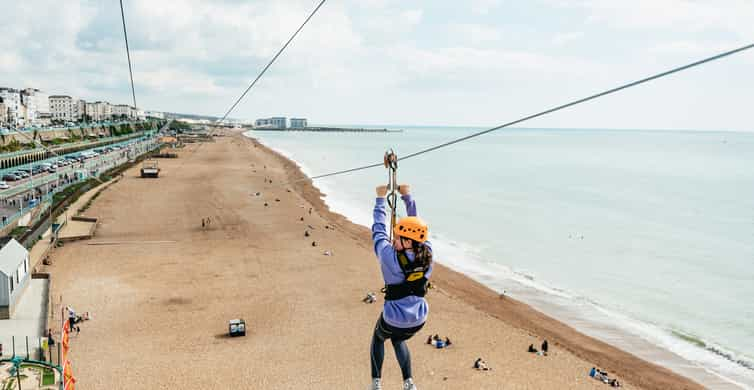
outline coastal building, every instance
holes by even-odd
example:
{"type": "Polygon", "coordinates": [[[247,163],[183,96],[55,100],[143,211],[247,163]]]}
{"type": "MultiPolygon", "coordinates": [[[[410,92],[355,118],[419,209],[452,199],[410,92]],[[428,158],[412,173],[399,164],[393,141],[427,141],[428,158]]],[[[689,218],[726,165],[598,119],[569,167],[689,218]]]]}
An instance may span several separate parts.
{"type": "Polygon", "coordinates": [[[263,119],[257,119],[254,124],[255,127],[260,128],[271,127],[271,125],[269,119],[265,119],[267,118],[263,119]]]}
{"type": "Polygon", "coordinates": [[[0,98],[0,127],[8,126],[7,125],[7,109],[4,103],[2,98],[0,98]]]}
{"type": "Polygon", "coordinates": [[[20,244],[14,239],[10,239],[0,250],[0,319],[9,319],[13,314],[16,305],[29,282],[31,272],[29,258],[29,252],[20,244]]]}
{"type": "Polygon", "coordinates": [[[141,117],[154,118],[161,119],[165,119],[165,116],[163,112],[153,111],[143,111],[140,116],[141,117]]]}
{"type": "Polygon", "coordinates": [[[287,117],[273,117],[271,118],[267,118],[257,119],[255,122],[255,127],[262,128],[268,128],[283,129],[287,128],[287,117]]]}
{"type": "Polygon", "coordinates": [[[22,106],[21,102],[20,91],[12,88],[0,87],[0,98],[2,98],[7,111],[6,112],[8,125],[12,127],[19,127],[23,126],[23,117],[21,111],[22,106]]]}
{"type": "Polygon", "coordinates": [[[307,119],[303,118],[291,118],[290,121],[290,127],[293,128],[305,128],[308,126],[307,121],[307,119]]]}
{"type": "Polygon", "coordinates": [[[42,126],[51,119],[49,100],[49,95],[35,88],[26,88],[20,92],[21,102],[26,108],[25,121],[26,125],[31,125],[42,126]]]}
{"type": "Polygon", "coordinates": [[[131,119],[136,118],[136,109],[128,105],[122,104],[112,105],[112,117],[116,119],[131,119]]]}
{"type": "Polygon", "coordinates": [[[287,121],[285,117],[272,117],[274,118],[270,118],[272,126],[276,128],[280,128],[282,129],[287,128],[287,121]]]}
{"type": "Polygon", "coordinates": [[[78,101],[67,95],[51,95],[49,98],[49,107],[51,115],[51,120],[55,122],[71,122],[76,120],[78,109],[78,101]]]}
{"type": "Polygon", "coordinates": [[[85,119],[86,113],[86,102],[82,99],[75,99],[75,102],[73,104],[73,110],[72,115],[75,121],[81,121],[85,119]]]}
{"type": "Polygon", "coordinates": [[[111,119],[112,115],[112,106],[107,102],[98,101],[96,102],[86,102],[86,114],[91,121],[102,121],[111,119]]]}

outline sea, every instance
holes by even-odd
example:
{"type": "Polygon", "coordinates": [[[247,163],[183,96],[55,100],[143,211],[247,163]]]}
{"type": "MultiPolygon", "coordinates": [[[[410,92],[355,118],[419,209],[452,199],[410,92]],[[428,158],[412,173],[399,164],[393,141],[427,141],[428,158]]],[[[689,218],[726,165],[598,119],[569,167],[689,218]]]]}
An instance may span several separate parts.
{"type": "MultiPolygon", "coordinates": [[[[673,370],[710,388],[754,388],[754,133],[721,131],[694,131],[507,128],[398,163],[398,182],[411,184],[420,215],[428,221],[437,261],[513,298],[521,300],[583,332],[673,370]]],[[[440,127],[390,126],[403,131],[379,133],[340,133],[252,131],[245,133],[295,161],[310,176],[381,162],[385,151],[392,149],[399,157],[482,130],[474,127],[440,127]]],[[[381,167],[315,180],[330,208],[361,225],[370,226],[375,187],[388,182],[388,171],[381,167]]]]}

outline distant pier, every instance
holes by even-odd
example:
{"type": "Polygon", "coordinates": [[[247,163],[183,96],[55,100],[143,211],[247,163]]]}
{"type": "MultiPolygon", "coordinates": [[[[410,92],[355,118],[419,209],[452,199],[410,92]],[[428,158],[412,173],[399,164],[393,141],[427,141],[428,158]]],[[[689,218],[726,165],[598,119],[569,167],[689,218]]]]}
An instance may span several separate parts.
{"type": "Polygon", "coordinates": [[[254,131],[261,131],[300,132],[346,132],[369,133],[393,133],[402,132],[402,129],[389,129],[385,128],[381,129],[365,128],[353,128],[331,127],[316,127],[294,128],[266,128],[253,128],[254,131]]]}

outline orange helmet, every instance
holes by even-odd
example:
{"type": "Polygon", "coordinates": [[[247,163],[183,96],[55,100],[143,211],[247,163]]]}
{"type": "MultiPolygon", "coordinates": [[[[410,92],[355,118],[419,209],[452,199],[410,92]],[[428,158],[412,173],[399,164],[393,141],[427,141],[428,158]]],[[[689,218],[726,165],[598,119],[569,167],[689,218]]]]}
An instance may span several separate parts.
{"type": "Polygon", "coordinates": [[[394,235],[408,238],[421,243],[425,242],[428,237],[428,226],[423,220],[418,217],[405,217],[400,219],[394,228],[394,235]]]}

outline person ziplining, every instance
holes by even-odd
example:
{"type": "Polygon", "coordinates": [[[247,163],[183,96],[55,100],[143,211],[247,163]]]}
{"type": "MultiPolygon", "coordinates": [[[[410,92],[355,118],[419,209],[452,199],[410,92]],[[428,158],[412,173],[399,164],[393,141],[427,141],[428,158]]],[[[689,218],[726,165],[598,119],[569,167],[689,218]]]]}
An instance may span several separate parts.
{"type": "Polygon", "coordinates": [[[381,370],[384,359],[384,341],[390,339],[402,372],[404,390],[417,390],[412,377],[410,355],[406,342],[424,326],[428,313],[428,305],[424,297],[426,293],[432,271],[432,261],[433,253],[428,237],[428,225],[417,216],[416,202],[412,197],[409,186],[404,184],[399,186],[395,185],[395,169],[397,165],[397,158],[391,153],[384,159],[392,172],[390,183],[392,194],[388,195],[388,185],[377,186],[372,231],[375,253],[379,261],[385,286],[385,301],[382,312],[376,323],[372,337],[370,354],[372,382],[369,390],[382,390],[381,370]],[[397,188],[406,207],[407,216],[395,222],[395,192],[397,188]],[[390,206],[392,212],[391,225],[392,239],[388,233],[386,204],[390,206]]]}

